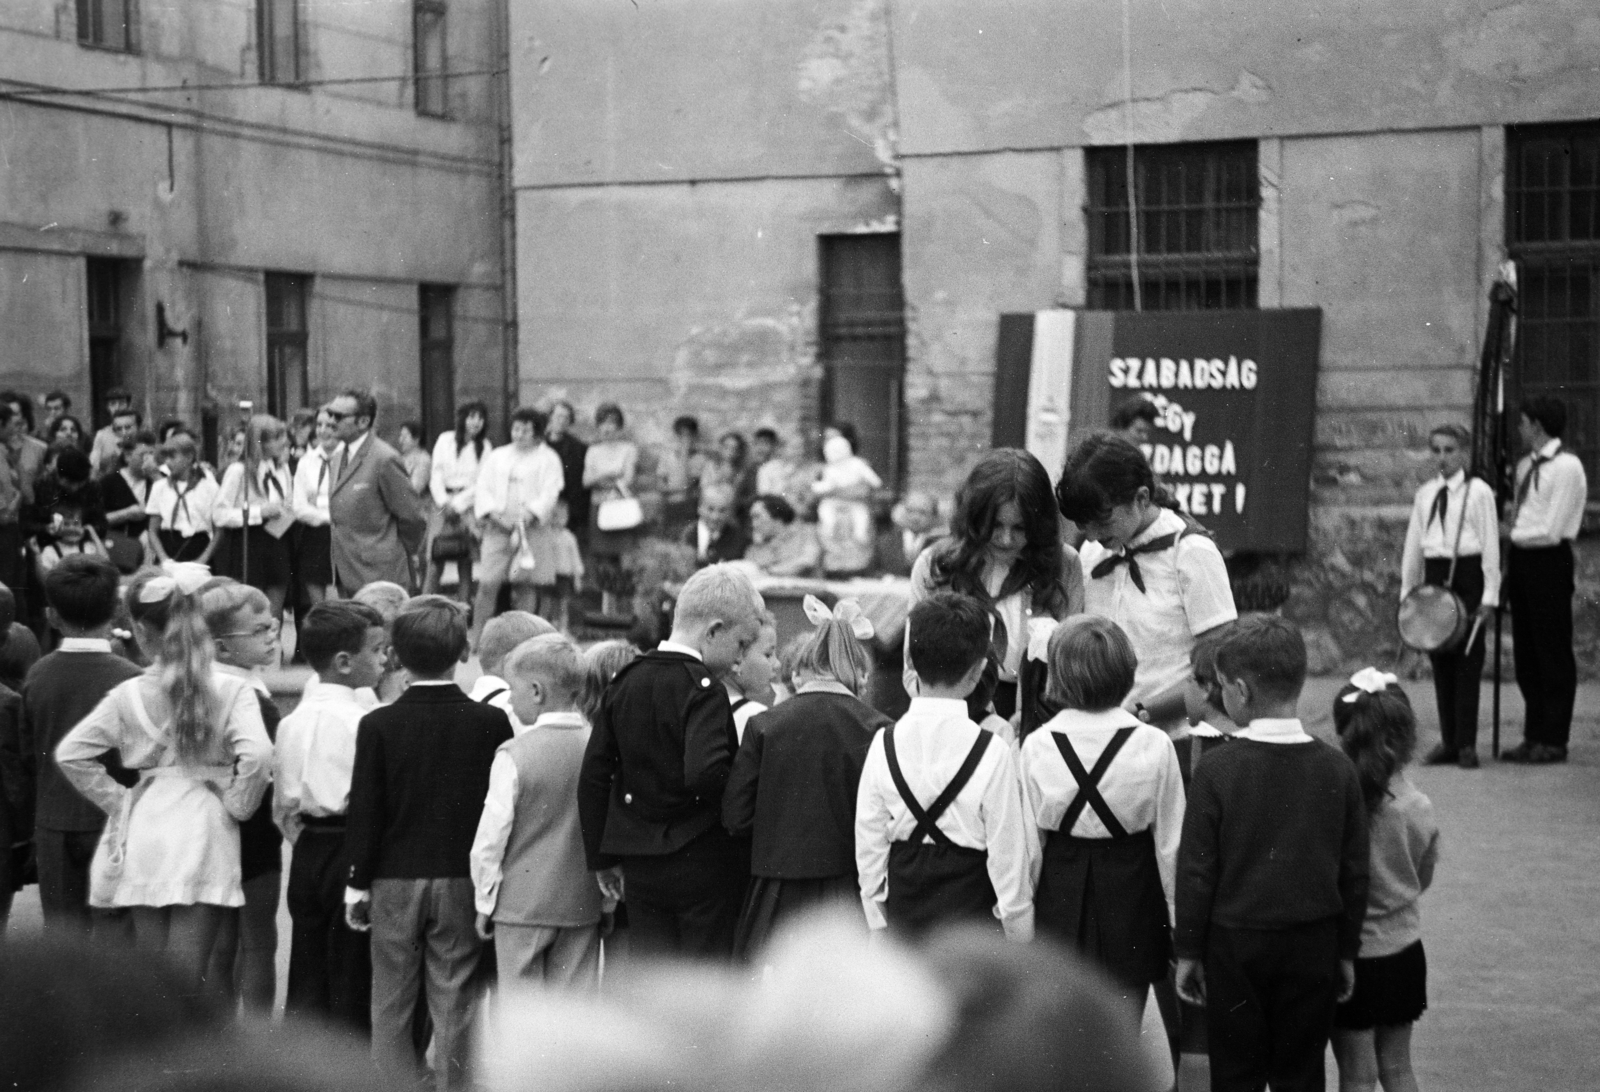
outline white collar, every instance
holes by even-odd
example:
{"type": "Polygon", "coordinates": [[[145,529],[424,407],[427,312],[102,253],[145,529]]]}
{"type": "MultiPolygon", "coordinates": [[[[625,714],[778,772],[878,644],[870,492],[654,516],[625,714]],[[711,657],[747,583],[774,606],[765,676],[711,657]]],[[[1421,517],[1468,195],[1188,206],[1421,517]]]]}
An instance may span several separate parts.
{"type": "Polygon", "coordinates": [[[1258,718],[1251,721],[1249,726],[1235,733],[1235,738],[1252,740],[1258,742],[1278,744],[1298,744],[1311,742],[1312,738],[1305,732],[1301,721],[1297,718],[1258,718]]]}
{"type": "Polygon", "coordinates": [[[1127,727],[1136,727],[1143,723],[1135,715],[1119,706],[1110,709],[1095,711],[1067,709],[1056,714],[1045,726],[1055,731],[1068,732],[1075,730],[1115,730],[1127,727]]]}
{"type": "Polygon", "coordinates": [[[1226,734],[1207,722],[1202,721],[1190,726],[1187,735],[1202,738],[1221,738],[1226,734]]]}
{"type": "Polygon", "coordinates": [[[355,440],[345,444],[346,452],[347,457],[353,459],[358,451],[360,450],[371,435],[371,430],[367,431],[355,440]]]}
{"type": "Polygon", "coordinates": [[[820,693],[832,693],[855,697],[856,695],[847,687],[836,679],[813,679],[799,687],[795,694],[820,693]]]}
{"type": "Polygon", "coordinates": [[[549,727],[556,728],[583,728],[588,726],[587,722],[580,712],[573,710],[547,713],[540,714],[529,728],[533,729],[549,727]]]}
{"type": "Polygon", "coordinates": [[[1182,520],[1168,509],[1162,508],[1152,522],[1142,531],[1126,544],[1123,552],[1129,549],[1135,549],[1159,537],[1163,534],[1181,529],[1183,525],[1182,520]],[[1179,525],[1175,527],[1169,525],[1175,521],[1179,525]]]}
{"type": "Polygon", "coordinates": [[[1537,454],[1544,459],[1548,460],[1554,457],[1560,449],[1562,441],[1558,438],[1553,438],[1539,449],[1537,454]]]}
{"type": "Polygon", "coordinates": [[[318,677],[306,697],[321,700],[328,700],[360,704],[356,690],[344,684],[324,682],[318,677]]]}
{"type": "Polygon", "coordinates": [[[480,692],[486,694],[496,689],[509,690],[509,685],[503,678],[490,674],[483,674],[476,681],[472,689],[472,693],[476,694],[480,692]]]}
{"type": "Polygon", "coordinates": [[[970,723],[967,704],[963,699],[917,696],[912,698],[906,716],[919,715],[944,720],[957,717],[970,723]]]}
{"type": "Polygon", "coordinates": [[[1464,469],[1458,471],[1448,479],[1441,476],[1439,480],[1443,488],[1454,491],[1464,484],[1466,477],[1464,469]]]}
{"type": "Polygon", "coordinates": [[[110,653],[112,649],[108,639],[95,638],[65,637],[57,649],[61,652],[74,653],[110,653]]]}
{"type": "Polygon", "coordinates": [[[703,656],[698,649],[668,640],[662,640],[657,647],[657,651],[662,651],[687,655],[693,657],[696,661],[704,662],[703,656]]]}
{"type": "Polygon", "coordinates": [[[456,686],[454,679],[433,679],[429,680],[419,679],[413,679],[408,684],[408,688],[413,687],[441,687],[456,686]]]}

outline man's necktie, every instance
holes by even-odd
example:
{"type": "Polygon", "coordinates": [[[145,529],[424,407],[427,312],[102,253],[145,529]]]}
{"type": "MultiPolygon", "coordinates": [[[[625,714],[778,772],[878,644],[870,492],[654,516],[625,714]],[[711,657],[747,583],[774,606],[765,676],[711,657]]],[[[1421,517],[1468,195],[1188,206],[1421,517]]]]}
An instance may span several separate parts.
{"type": "Polygon", "coordinates": [[[1127,548],[1102,560],[1091,571],[1091,579],[1098,579],[1112,573],[1119,565],[1127,564],[1130,578],[1136,588],[1142,593],[1147,590],[1136,558],[1140,555],[1158,552],[1172,547],[1177,539],[1177,533],[1171,533],[1150,541],[1138,547],[1127,548]]]}
{"type": "Polygon", "coordinates": [[[1441,487],[1436,496],[1429,522],[1436,518],[1439,522],[1442,532],[1444,528],[1448,509],[1448,499],[1449,487],[1446,485],[1441,487]]]}

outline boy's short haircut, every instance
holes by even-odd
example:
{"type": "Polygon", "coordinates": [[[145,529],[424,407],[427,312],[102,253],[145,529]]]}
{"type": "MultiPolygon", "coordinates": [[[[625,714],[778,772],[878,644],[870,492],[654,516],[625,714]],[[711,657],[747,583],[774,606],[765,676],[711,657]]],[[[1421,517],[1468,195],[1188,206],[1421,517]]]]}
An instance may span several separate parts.
{"type": "Polygon", "coordinates": [[[909,638],[908,649],[911,666],[921,680],[932,685],[949,686],[958,683],[974,665],[983,661],[990,650],[991,616],[975,598],[947,591],[935,593],[914,606],[908,620],[909,638]]]}
{"type": "Polygon", "coordinates": [[[756,428],[752,434],[752,439],[759,441],[766,441],[770,443],[774,446],[778,446],[779,440],[777,432],[773,429],[769,427],[756,428]]]}
{"type": "Polygon", "coordinates": [[[671,428],[675,435],[687,433],[695,436],[699,436],[700,426],[697,418],[687,415],[676,417],[671,428]]]}
{"type": "Polygon", "coordinates": [[[73,554],[64,558],[44,576],[43,585],[46,600],[68,625],[83,629],[93,629],[111,621],[117,610],[120,573],[111,562],[97,555],[73,554]]]}
{"type": "Polygon", "coordinates": [[[1129,399],[1118,406],[1111,419],[1111,427],[1118,431],[1126,431],[1135,421],[1143,420],[1154,426],[1160,419],[1161,415],[1159,410],[1151,400],[1141,396],[1129,399]]]}
{"type": "Polygon", "coordinates": [[[364,586],[355,593],[352,600],[374,607],[384,619],[385,625],[391,624],[401,610],[411,598],[409,592],[403,587],[391,581],[374,581],[364,586]]]}
{"type": "Polygon", "coordinates": [[[1048,698],[1066,708],[1094,712],[1117,708],[1126,699],[1134,684],[1138,659],[1125,632],[1113,621],[1096,615],[1080,615],[1061,622],[1051,634],[1048,644],[1048,698]]]}
{"type": "Polygon", "coordinates": [[[1297,699],[1304,685],[1307,672],[1307,653],[1301,632],[1293,623],[1274,615],[1257,614],[1245,616],[1232,624],[1231,631],[1220,642],[1214,655],[1218,677],[1246,681],[1254,693],[1269,701],[1285,702],[1297,699]]]}
{"type": "Polygon", "coordinates": [[[1429,432],[1429,437],[1440,435],[1448,436],[1455,440],[1460,449],[1470,452],[1471,446],[1471,433],[1465,426],[1454,423],[1444,423],[1431,428],[1429,432]]]}
{"type": "Polygon", "coordinates": [[[1233,630],[1233,622],[1228,622],[1208,630],[1195,639],[1190,655],[1191,673],[1197,683],[1205,690],[1207,702],[1215,709],[1223,709],[1220,685],[1217,680],[1216,663],[1216,650],[1233,630]]]}
{"type": "Polygon", "coordinates": [[[731,625],[757,621],[765,608],[762,599],[747,576],[732,564],[720,563],[700,570],[690,577],[678,594],[674,611],[674,625],[696,626],[718,621],[731,625]]]}
{"type": "Polygon", "coordinates": [[[351,600],[327,600],[316,605],[306,614],[298,634],[298,646],[310,666],[319,673],[328,669],[339,652],[355,655],[363,650],[369,629],[385,627],[383,617],[371,606],[351,600]]]}
{"type": "Polygon", "coordinates": [[[1547,435],[1553,438],[1560,438],[1564,433],[1567,421],[1567,408],[1564,402],[1552,396],[1542,395],[1524,399],[1519,408],[1522,415],[1539,424],[1547,435]]]}
{"type": "Polygon", "coordinates": [[[508,655],[525,642],[533,638],[556,632],[556,628],[543,618],[525,611],[514,610],[500,614],[485,624],[480,636],[478,650],[479,663],[485,674],[499,675],[508,655]]]}
{"type": "Polygon", "coordinates": [[[429,677],[439,677],[450,671],[463,657],[468,647],[468,627],[465,609],[454,600],[438,595],[424,595],[409,600],[395,617],[390,627],[392,644],[401,665],[414,674],[429,677]]]}
{"type": "Polygon", "coordinates": [[[585,673],[581,654],[576,645],[563,634],[551,632],[523,641],[508,654],[504,670],[508,677],[520,679],[538,679],[546,684],[554,696],[569,703],[577,699],[584,686],[585,673]]]}

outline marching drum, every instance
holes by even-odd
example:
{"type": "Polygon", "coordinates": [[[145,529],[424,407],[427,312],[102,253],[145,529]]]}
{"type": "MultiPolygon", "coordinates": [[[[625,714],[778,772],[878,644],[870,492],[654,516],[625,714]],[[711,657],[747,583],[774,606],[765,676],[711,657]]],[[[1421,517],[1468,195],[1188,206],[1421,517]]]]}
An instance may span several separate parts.
{"type": "Polygon", "coordinates": [[[1400,603],[1397,621],[1401,639],[1408,648],[1428,653],[1452,652],[1460,646],[1467,635],[1472,616],[1466,609],[1462,600],[1450,588],[1434,585],[1420,585],[1412,590],[1400,603]]]}

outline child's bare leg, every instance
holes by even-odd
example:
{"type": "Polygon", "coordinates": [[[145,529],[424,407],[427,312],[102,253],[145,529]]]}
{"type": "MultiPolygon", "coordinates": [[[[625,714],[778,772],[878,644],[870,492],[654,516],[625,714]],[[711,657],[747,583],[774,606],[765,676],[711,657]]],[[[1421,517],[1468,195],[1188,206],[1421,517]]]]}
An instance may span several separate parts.
{"type": "Polygon", "coordinates": [[[200,904],[167,907],[169,916],[166,951],[170,959],[187,973],[196,984],[201,983],[219,931],[228,911],[222,907],[200,904]]]}
{"type": "Polygon", "coordinates": [[[209,987],[216,993],[232,998],[237,996],[236,970],[238,966],[239,948],[239,909],[224,909],[206,966],[205,979],[209,987]]]}
{"type": "Polygon", "coordinates": [[[1372,1092],[1377,1086],[1379,1072],[1374,1030],[1353,1030],[1335,1029],[1333,1039],[1333,1044],[1338,1067],[1340,1092],[1372,1092]]]}
{"type": "Polygon", "coordinates": [[[1379,1079],[1385,1092],[1418,1092],[1418,1084],[1412,1065],[1410,1046],[1413,1024],[1380,1027],[1375,1030],[1376,1061],[1379,1079]]]}
{"type": "Polygon", "coordinates": [[[273,870],[246,882],[244,886],[246,905],[238,912],[238,929],[239,935],[237,981],[239,994],[247,1010],[270,1016],[276,992],[275,955],[278,938],[276,920],[281,884],[281,871],[273,870]]]}

